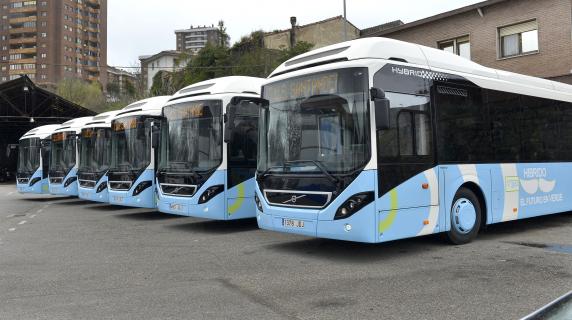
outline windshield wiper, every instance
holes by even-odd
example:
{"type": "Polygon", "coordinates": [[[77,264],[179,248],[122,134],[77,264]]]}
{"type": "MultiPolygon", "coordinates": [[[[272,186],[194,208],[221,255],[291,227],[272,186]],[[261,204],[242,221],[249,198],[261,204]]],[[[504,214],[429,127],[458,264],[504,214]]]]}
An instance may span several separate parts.
{"type": "Polygon", "coordinates": [[[287,165],[294,164],[307,163],[311,163],[315,165],[325,176],[329,178],[332,182],[337,183],[339,182],[339,179],[328,172],[328,171],[323,165],[320,161],[314,160],[295,160],[293,161],[287,161],[283,164],[287,165]]]}

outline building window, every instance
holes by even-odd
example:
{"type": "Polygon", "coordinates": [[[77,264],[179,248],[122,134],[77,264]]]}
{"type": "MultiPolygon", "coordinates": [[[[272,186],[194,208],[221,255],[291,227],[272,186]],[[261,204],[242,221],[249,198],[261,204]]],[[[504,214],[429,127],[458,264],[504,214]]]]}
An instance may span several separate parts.
{"type": "Polygon", "coordinates": [[[438,48],[445,51],[461,56],[470,60],[471,58],[471,54],[470,39],[468,35],[466,36],[460,37],[453,39],[442,41],[438,43],[438,48]]]}
{"type": "Polygon", "coordinates": [[[500,52],[500,58],[513,57],[538,52],[539,48],[538,31],[538,24],[536,20],[530,21],[500,28],[498,32],[499,36],[500,52]]]}

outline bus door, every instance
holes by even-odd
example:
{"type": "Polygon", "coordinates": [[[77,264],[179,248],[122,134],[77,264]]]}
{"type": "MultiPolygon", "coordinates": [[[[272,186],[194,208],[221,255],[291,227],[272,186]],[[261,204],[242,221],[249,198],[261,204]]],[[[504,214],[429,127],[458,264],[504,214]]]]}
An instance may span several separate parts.
{"type": "Polygon", "coordinates": [[[254,180],[257,162],[259,105],[256,98],[235,98],[227,107],[227,111],[225,137],[225,142],[227,142],[227,187],[226,185],[228,203],[227,204],[227,212],[229,217],[233,215],[254,214],[255,210],[254,205],[254,201],[244,201],[248,198],[253,199],[255,183],[254,180]]]}

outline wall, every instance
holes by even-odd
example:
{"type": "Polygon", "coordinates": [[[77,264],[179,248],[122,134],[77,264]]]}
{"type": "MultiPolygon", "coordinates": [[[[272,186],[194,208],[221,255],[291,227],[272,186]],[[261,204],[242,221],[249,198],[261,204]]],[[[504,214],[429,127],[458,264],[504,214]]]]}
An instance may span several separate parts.
{"type": "Polygon", "coordinates": [[[512,0],[487,7],[483,9],[484,17],[480,16],[476,10],[401,31],[383,35],[384,36],[437,48],[437,42],[465,35],[470,35],[472,60],[476,62],[490,67],[514,72],[572,83],[571,71],[572,67],[572,6],[570,0],[512,0]],[[539,26],[539,53],[519,57],[498,59],[497,31],[499,27],[525,21],[531,19],[537,19],[539,26]]]}

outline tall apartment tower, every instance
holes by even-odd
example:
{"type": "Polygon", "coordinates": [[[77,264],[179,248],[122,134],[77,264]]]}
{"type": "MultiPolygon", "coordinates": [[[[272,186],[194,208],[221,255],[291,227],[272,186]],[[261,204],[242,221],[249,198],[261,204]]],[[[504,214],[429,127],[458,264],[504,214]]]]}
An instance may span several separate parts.
{"type": "Polygon", "coordinates": [[[107,0],[53,0],[31,1],[0,0],[0,82],[16,79],[22,75],[26,75],[39,85],[46,87],[53,87],[61,80],[65,78],[73,78],[100,82],[104,88],[107,81],[107,0]]]}
{"type": "Polygon", "coordinates": [[[176,38],[176,45],[177,51],[188,52],[195,55],[199,51],[206,46],[207,43],[217,44],[220,42],[220,38],[219,29],[213,25],[211,26],[199,26],[193,27],[192,25],[189,29],[175,30],[176,38]]]}

